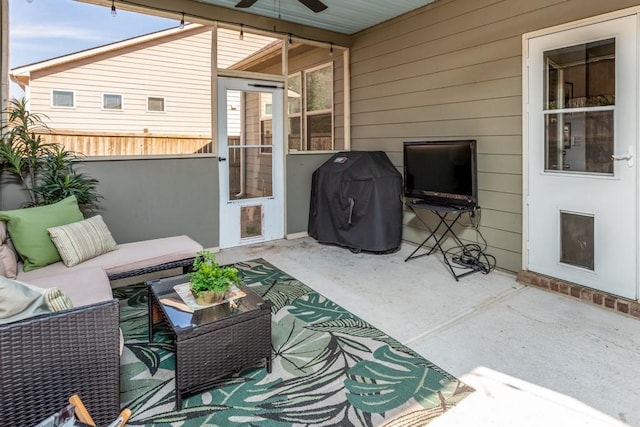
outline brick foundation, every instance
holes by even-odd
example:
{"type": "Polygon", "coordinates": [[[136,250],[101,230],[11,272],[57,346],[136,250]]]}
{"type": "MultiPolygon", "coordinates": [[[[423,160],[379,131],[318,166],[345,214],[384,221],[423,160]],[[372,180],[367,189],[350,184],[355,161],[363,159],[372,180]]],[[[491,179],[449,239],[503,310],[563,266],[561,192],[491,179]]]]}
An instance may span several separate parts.
{"type": "Polygon", "coordinates": [[[620,297],[596,290],[529,271],[520,271],[517,276],[517,281],[521,283],[560,293],[586,302],[595,305],[640,319],[640,302],[620,297]]]}

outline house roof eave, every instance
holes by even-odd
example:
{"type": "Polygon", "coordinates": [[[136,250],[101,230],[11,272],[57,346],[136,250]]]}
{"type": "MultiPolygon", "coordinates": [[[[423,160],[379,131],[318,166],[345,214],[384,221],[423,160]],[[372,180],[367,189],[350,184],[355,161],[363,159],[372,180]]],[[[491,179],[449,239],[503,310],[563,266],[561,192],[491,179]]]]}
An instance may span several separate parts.
{"type": "Polygon", "coordinates": [[[15,74],[11,71],[9,74],[11,80],[17,84],[24,91],[29,84],[30,82],[30,73],[28,72],[20,74],[15,74]]]}
{"type": "Polygon", "coordinates": [[[143,35],[88,49],[29,64],[17,67],[10,70],[10,74],[12,78],[20,76],[28,75],[32,72],[72,62],[110,52],[151,41],[171,36],[177,33],[184,32],[189,29],[194,29],[204,27],[200,24],[189,24],[183,29],[177,27],[159,31],[143,35]]]}

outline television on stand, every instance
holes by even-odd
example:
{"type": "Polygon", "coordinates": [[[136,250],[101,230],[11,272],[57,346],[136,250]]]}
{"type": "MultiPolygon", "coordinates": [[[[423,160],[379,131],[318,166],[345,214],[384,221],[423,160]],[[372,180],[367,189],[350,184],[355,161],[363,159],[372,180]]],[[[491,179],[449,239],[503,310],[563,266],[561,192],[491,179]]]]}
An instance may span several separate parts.
{"type": "Polygon", "coordinates": [[[403,143],[403,157],[404,161],[403,172],[403,186],[404,196],[413,199],[411,203],[420,203],[462,209],[474,210],[478,205],[477,188],[477,169],[476,140],[453,140],[451,141],[409,141],[403,143]]]}

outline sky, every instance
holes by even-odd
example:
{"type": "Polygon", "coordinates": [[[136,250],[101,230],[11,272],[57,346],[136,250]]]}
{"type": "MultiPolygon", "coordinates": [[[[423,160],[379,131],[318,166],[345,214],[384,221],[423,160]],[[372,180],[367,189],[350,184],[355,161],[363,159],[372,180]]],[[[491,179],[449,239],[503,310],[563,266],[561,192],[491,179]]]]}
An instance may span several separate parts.
{"type": "MultiPolygon", "coordinates": [[[[116,17],[112,17],[110,7],[102,7],[69,0],[9,0],[9,44],[10,68],[21,66],[129,38],[177,26],[179,21],[118,10],[116,17]]],[[[9,95],[16,97],[24,96],[21,89],[12,82],[9,95]]]]}

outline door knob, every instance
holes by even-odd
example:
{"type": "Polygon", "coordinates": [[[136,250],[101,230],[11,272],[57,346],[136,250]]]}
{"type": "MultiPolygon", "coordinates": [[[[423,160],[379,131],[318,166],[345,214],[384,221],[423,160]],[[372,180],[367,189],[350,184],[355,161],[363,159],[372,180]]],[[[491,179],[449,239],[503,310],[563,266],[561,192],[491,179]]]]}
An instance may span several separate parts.
{"type": "Polygon", "coordinates": [[[228,160],[227,159],[223,157],[218,157],[218,161],[220,162],[228,160]]]}
{"type": "Polygon", "coordinates": [[[621,155],[614,155],[616,154],[611,155],[611,160],[616,161],[618,161],[627,160],[629,168],[633,166],[633,147],[629,146],[626,153],[621,155]]]}

